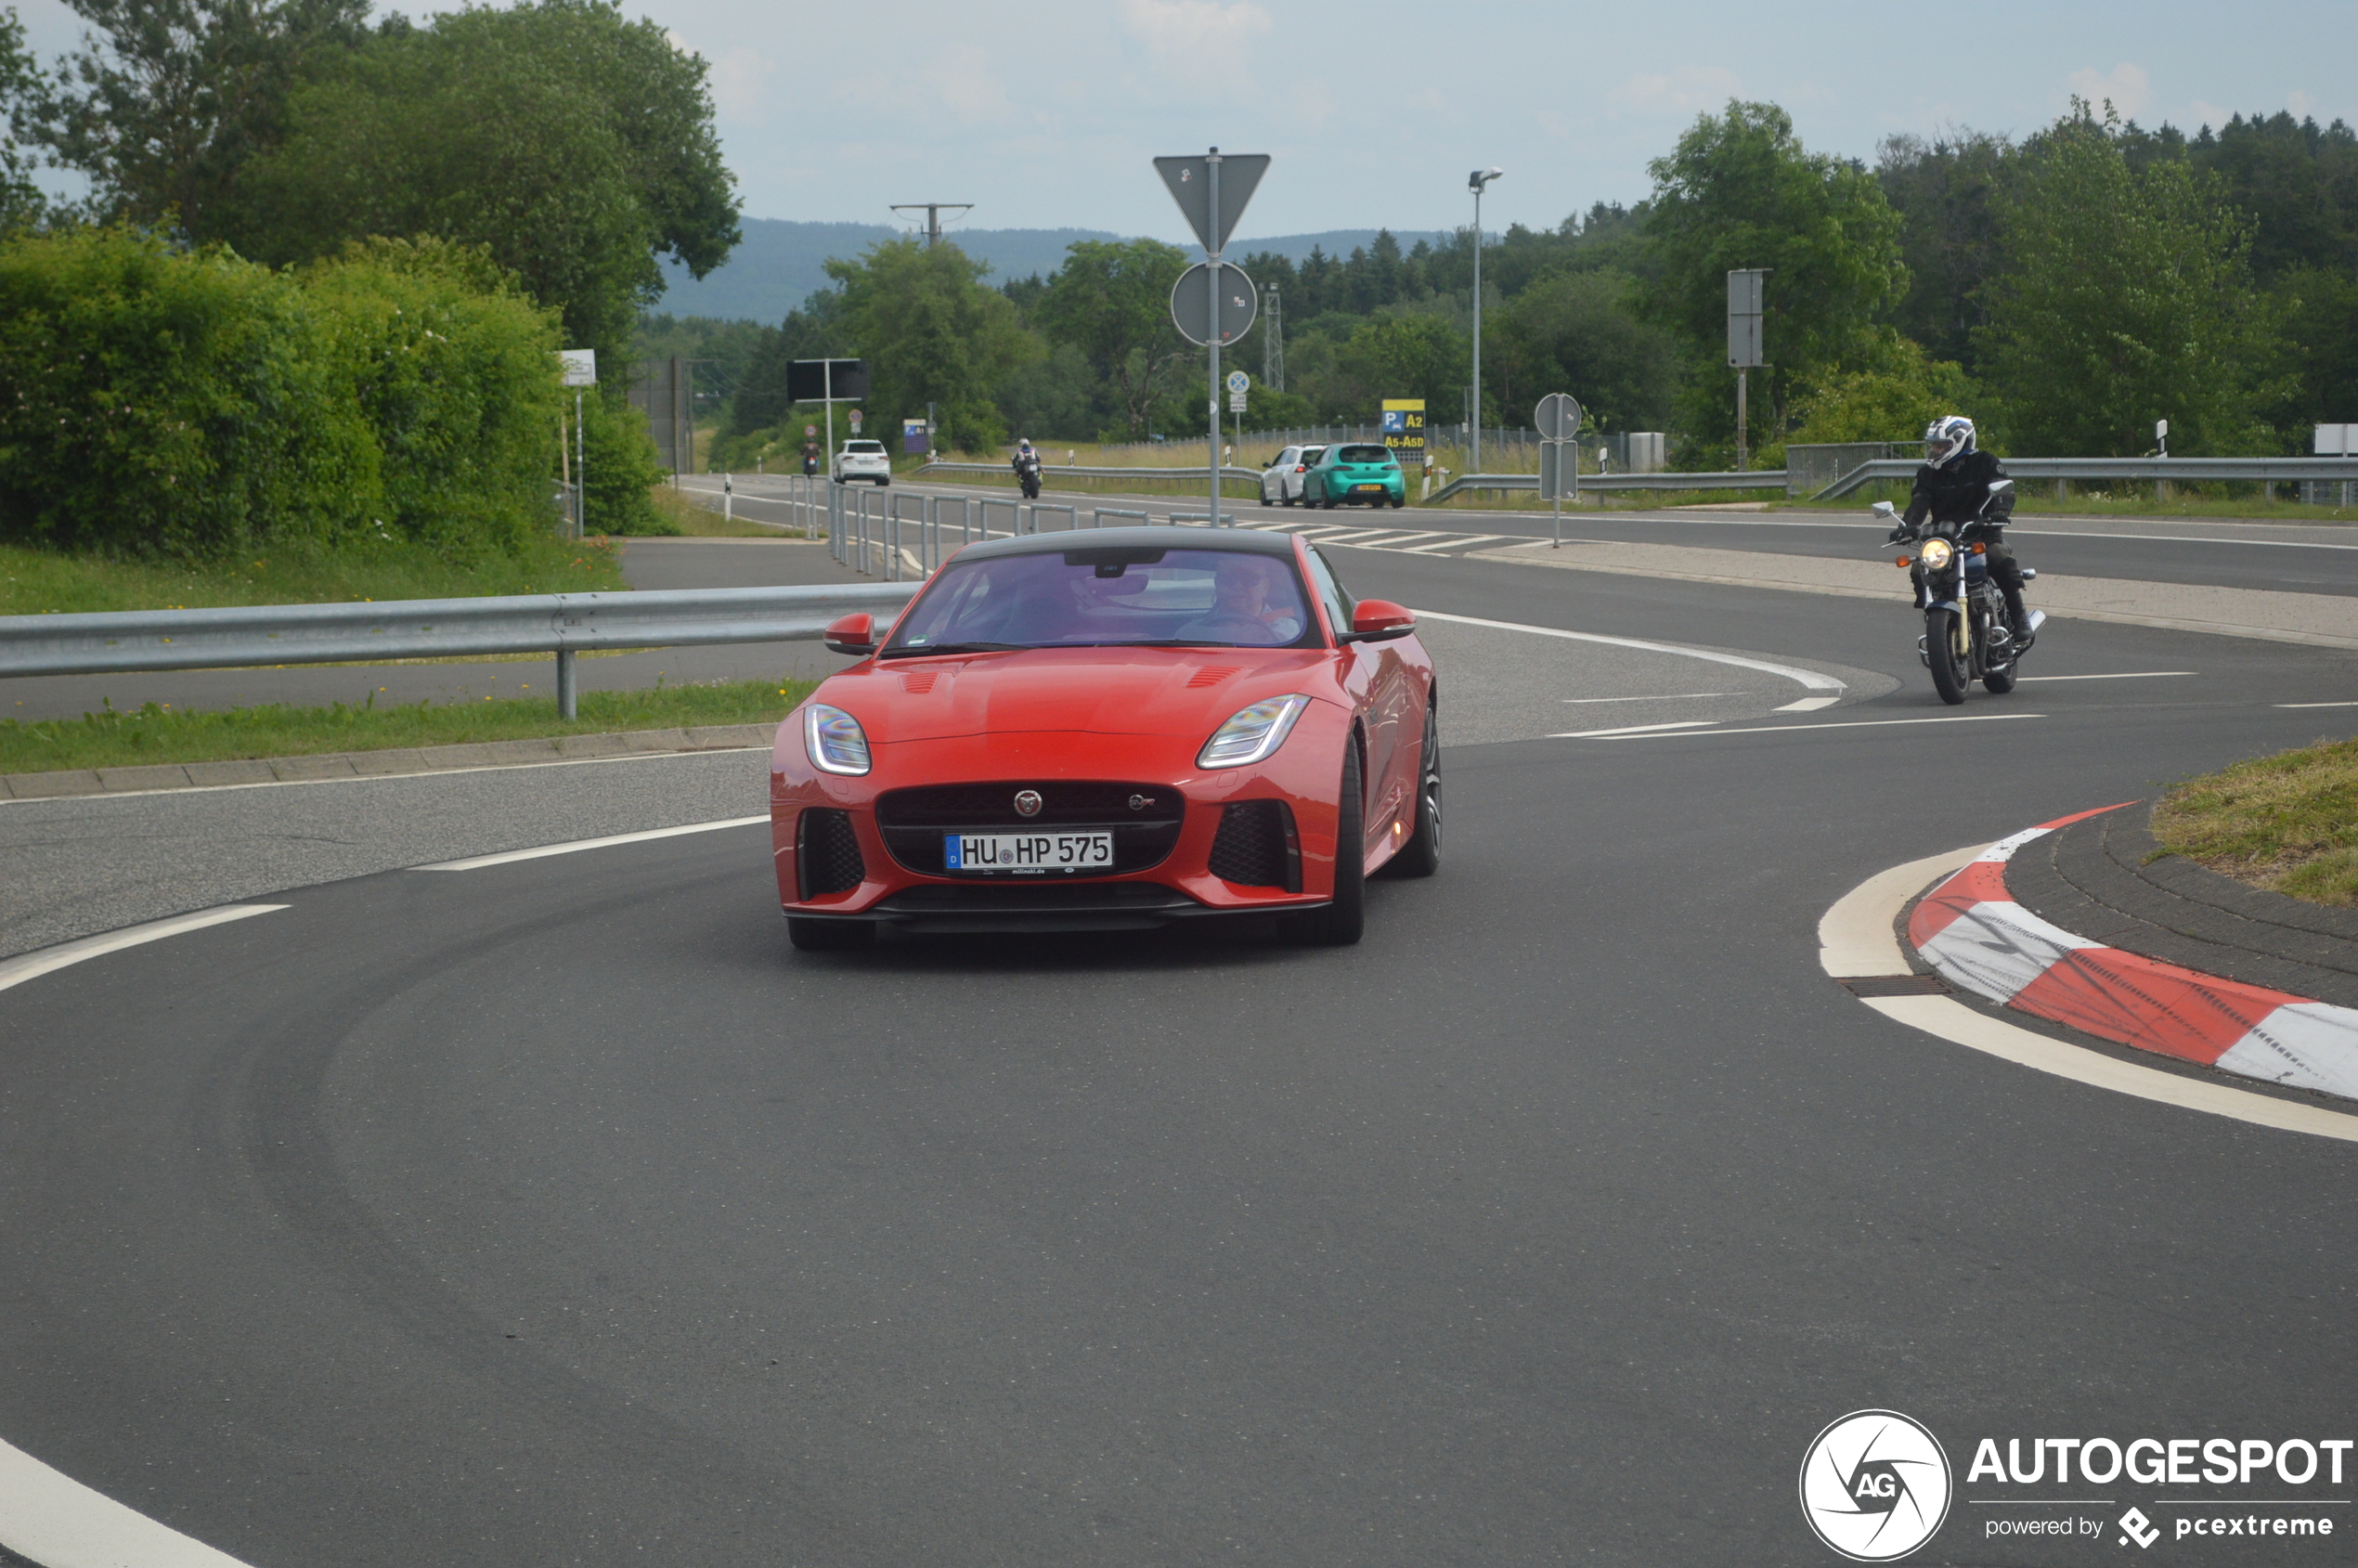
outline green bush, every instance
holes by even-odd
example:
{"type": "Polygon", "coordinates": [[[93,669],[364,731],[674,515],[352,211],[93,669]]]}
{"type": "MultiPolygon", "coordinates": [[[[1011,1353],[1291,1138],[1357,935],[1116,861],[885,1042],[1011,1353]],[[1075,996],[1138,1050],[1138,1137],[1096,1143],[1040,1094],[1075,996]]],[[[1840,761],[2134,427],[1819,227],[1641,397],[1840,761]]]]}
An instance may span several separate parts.
{"type": "MultiPolygon", "coordinates": [[[[207,559],[271,545],[330,551],[358,542],[413,541],[454,561],[514,550],[529,531],[547,526],[561,405],[554,317],[528,301],[483,251],[432,241],[373,240],[301,270],[275,271],[218,249],[189,253],[128,229],[77,229],[0,240],[0,540],[87,553],[207,559]]],[[[637,473],[616,457],[606,476],[619,484],[637,473]]]]}
{"type": "Polygon", "coordinates": [[[212,555],[270,539],[293,538],[324,543],[360,528],[375,505],[380,478],[375,445],[293,280],[221,252],[177,253],[156,238],[116,230],[77,230],[0,241],[0,538],[72,550],[212,555]]]}

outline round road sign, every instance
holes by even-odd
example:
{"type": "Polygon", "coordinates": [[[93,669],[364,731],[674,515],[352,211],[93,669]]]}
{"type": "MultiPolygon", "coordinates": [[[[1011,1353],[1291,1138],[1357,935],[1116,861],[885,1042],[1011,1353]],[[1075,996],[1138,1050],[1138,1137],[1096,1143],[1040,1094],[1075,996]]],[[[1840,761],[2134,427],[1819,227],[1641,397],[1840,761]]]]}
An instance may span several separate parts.
{"type": "Polygon", "coordinates": [[[1541,400],[1535,412],[1535,424],[1544,439],[1551,441],[1567,440],[1575,436],[1582,423],[1582,409],[1571,395],[1560,393],[1550,395],[1541,400]]]}
{"type": "Polygon", "coordinates": [[[1225,385],[1230,393],[1240,395],[1248,393],[1250,386],[1250,376],[1240,369],[1231,371],[1225,379],[1225,385]]]}
{"type": "Polygon", "coordinates": [[[1251,326],[1258,310],[1258,292],[1249,276],[1237,266],[1224,262],[1219,265],[1217,289],[1211,288],[1211,269],[1210,264],[1198,263],[1184,271],[1172,292],[1172,317],[1184,337],[1199,345],[1234,343],[1251,326]]]}

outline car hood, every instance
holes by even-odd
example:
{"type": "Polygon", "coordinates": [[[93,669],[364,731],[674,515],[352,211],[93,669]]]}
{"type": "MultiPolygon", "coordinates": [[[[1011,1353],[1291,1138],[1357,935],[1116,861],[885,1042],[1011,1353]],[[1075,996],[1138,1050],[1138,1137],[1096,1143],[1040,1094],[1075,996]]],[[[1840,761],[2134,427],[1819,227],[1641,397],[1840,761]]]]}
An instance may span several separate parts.
{"type": "Polygon", "coordinates": [[[1202,736],[1239,708],[1266,696],[1301,689],[1317,694],[1332,651],[1318,649],[1230,649],[1073,648],[869,661],[828,679],[812,698],[853,713],[875,745],[1001,732],[1068,731],[1105,733],[1202,736]]]}

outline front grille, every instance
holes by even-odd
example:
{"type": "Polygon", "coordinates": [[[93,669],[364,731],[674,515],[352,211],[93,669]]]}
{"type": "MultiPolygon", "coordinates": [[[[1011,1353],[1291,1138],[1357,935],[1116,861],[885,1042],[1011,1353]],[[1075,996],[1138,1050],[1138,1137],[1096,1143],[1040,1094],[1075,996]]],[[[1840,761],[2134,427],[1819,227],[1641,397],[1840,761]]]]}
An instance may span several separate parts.
{"type": "Polygon", "coordinates": [[[1299,848],[1289,810],[1282,801],[1260,800],[1227,804],[1208,860],[1208,869],[1216,876],[1240,886],[1277,888],[1299,892],[1301,886],[1299,848]]]}
{"type": "Polygon", "coordinates": [[[888,792],[879,797],[876,810],[880,832],[895,860],[909,870],[931,875],[994,875],[949,872],[944,865],[943,841],[947,834],[1108,827],[1114,836],[1114,864],[1087,875],[1108,875],[1145,870],[1165,860],[1175,845],[1185,815],[1184,797],[1172,786],[1094,781],[1014,781],[924,786],[888,792]],[[1016,810],[1015,797],[1025,789],[1038,792],[1043,801],[1038,813],[1028,817],[1016,810]]]}
{"type": "Polygon", "coordinates": [[[798,818],[797,860],[801,899],[806,901],[815,897],[846,891],[858,887],[864,878],[864,861],[848,812],[831,809],[805,809],[798,818]]]}

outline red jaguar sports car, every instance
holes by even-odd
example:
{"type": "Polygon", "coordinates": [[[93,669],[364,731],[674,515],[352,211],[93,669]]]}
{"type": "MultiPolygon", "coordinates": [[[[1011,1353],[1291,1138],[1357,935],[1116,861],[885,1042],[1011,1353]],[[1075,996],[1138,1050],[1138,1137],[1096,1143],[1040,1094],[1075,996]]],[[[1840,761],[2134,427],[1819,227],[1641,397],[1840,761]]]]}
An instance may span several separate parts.
{"type": "Polygon", "coordinates": [[[864,657],[823,682],[779,730],[771,779],[774,862],[792,943],[804,950],[862,946],[885,924],[915,933],[1147,928],[1183,918],[1278,914],[1307,940],[1347,944],[1360,938],[1365,876],[1385,866],[1413,877],[1437,870],[1443,836],[1434,669],[1407,610],[1385,601],[1352,601],[1327,559],[1293,536],[1163,526],[1069,532],[976,543],[949,559],[884,635],[869,615],[848,616],[827,628],[830,648],[864,657]]]}

